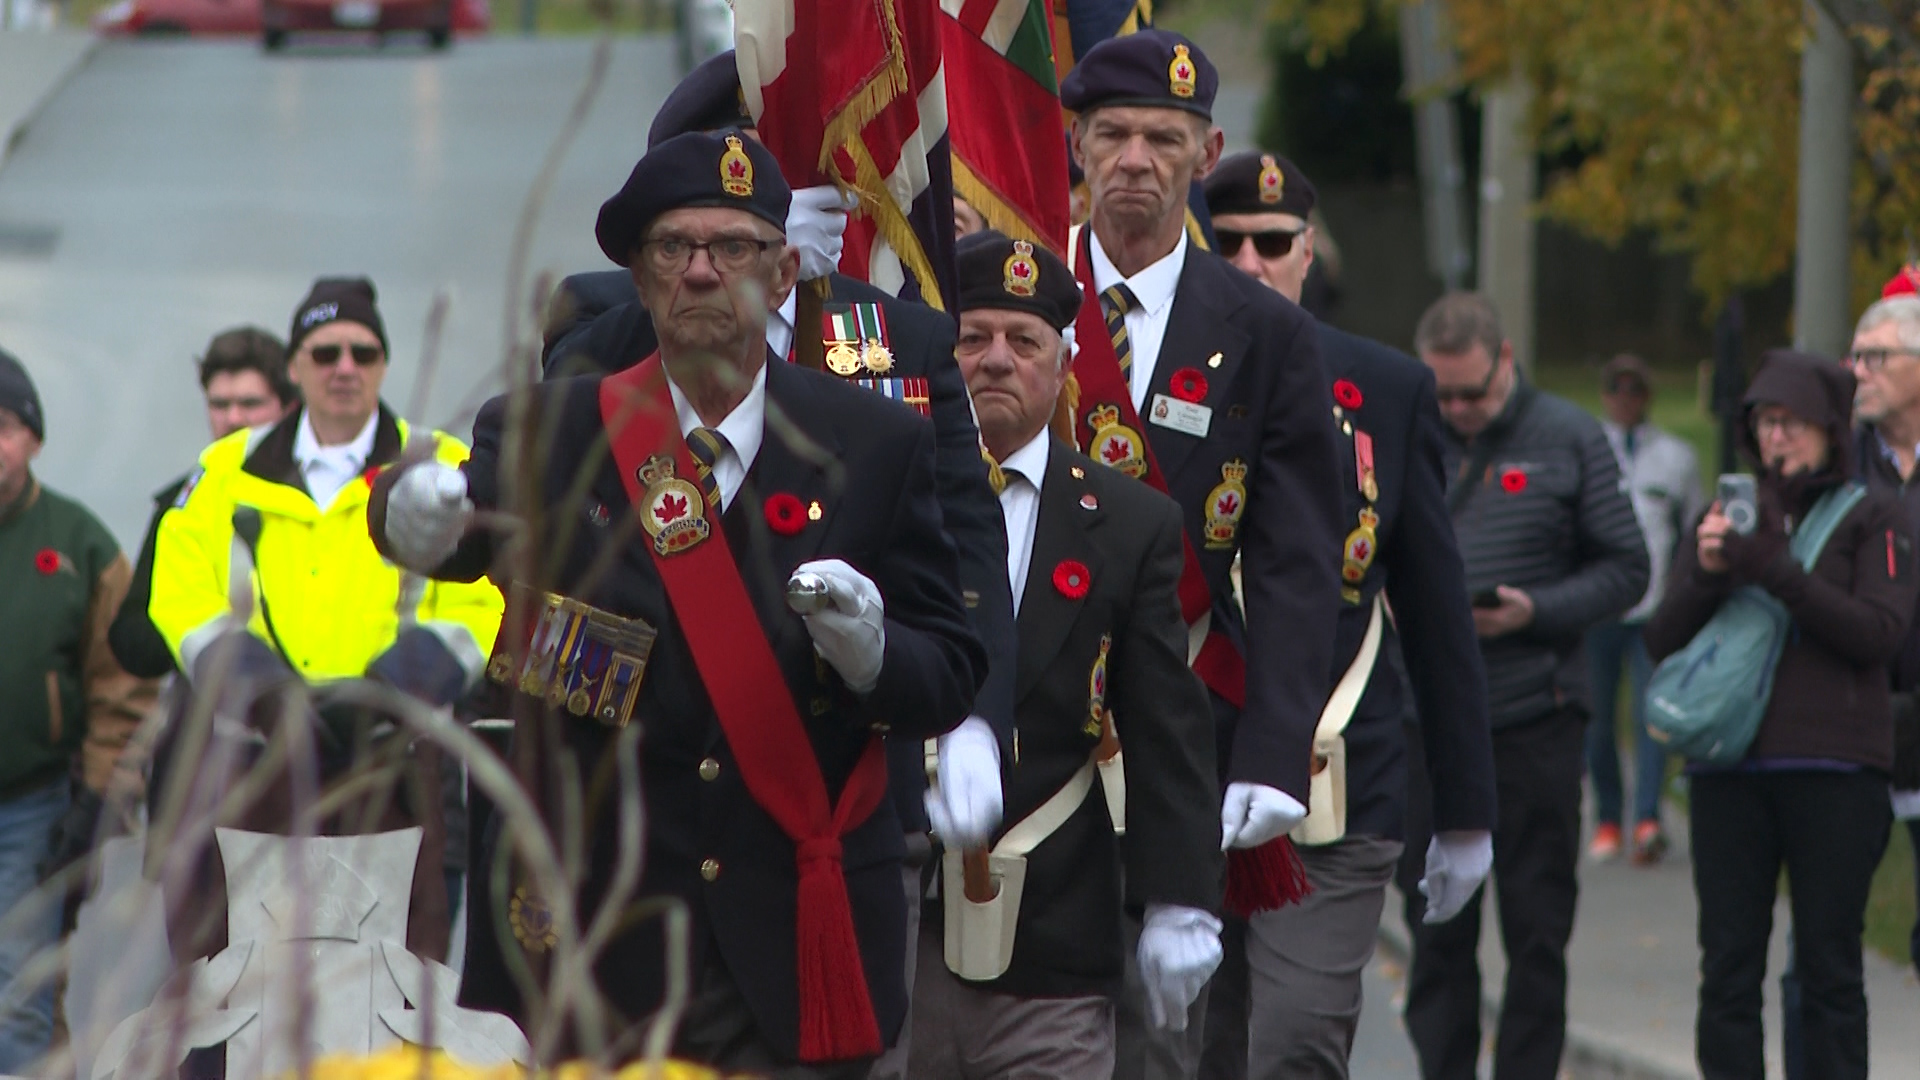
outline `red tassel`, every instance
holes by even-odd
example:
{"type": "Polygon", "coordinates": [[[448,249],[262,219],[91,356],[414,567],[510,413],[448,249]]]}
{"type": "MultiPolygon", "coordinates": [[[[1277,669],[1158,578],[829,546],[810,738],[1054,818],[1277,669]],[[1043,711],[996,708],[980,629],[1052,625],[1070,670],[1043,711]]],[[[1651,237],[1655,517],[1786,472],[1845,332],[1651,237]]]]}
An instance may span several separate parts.
{"type": "Polygon", "coordinates": [[[836,838],[804,841],[799,845],[797,958],[800,1059],[810,1063],[848,1060],[879,1055],[884,1049],[863,969],[836,838]]]}
{"type": "Polygon", "coordinates": [[[1228,851],[1227,881],[1224,902],[1225,911],[1244,920],[1259,912],[1275,910],[1305,898],[1312,891],[1304,865],[1289,838],[1282,836],[1250,850],[1238,848],[1228,851]]]}

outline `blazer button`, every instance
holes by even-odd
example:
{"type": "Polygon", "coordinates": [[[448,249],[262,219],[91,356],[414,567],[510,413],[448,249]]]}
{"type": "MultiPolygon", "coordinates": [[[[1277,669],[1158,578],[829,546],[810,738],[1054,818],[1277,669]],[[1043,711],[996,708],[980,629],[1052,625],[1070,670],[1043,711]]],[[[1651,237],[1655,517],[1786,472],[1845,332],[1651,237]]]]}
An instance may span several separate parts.
{"type": "Polygon", "coordinates": [[[700,864],[700,873],[703,880],[710,883],[716,881],[720,873],[721,867],[719,861],[710,857],[700,864]]]}
{"type": "Polygon", "coordinates": [[[702,780],[711,782],[717,779],[721,770],[720,764],[715,758],[709,757],[700,762],[698,766],[698,774],[702,780]]]}

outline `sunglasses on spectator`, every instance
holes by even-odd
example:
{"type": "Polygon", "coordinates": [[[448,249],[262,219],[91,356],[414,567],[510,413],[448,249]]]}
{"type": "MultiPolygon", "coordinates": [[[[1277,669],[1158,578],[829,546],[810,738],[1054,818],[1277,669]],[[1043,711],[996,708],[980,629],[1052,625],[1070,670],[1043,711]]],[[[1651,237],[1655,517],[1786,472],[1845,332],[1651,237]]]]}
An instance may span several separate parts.
{"type": "Polygon", "coordinates": [[[1256,232],[1246,232],[1216,228],[1215,234],[1220,246],[1220,255],[1230,258],[1239,253],[1244,243],[1250,239],[1253,243],[1257,254],[1264,259],[1275,259],[1285,256],[1291,251],[1295,238],[1304,233],[1305,228],[1294,230],[1275,230],[1256,232]]]}
{"type": "Polygon", "coordinates": [[[319,366],[331,366],[339,362],[344,351],[350,352],[351,358],[356,365],[364,367],[371,366],[379,362],[383,356],[382,348],[373,345],[357,344],[346,347],[336,344],[314,345],[310,350],[311,359],[319,366]]]}
{"type": "Polygon", "coordinates": [[[1435,391],[1436,402],[1443,405],[1453,402],[1472,404],[1483,401],[1490,395],[1492,385],[1501,364],[1496,360],[1492,365],[1487,375],[1478,386],[1461,388],[1437,387],[1435,391]]]}
{"type": "Polygon", "coordinates": [[[1908,350],[1880,348],[1855,349],[1844,357],[1844,362],[1850,366],[1872,372],[1877,372],[1883,369],[1890,358],[1897,356],[1911,356],[1920,355],[1908,350]]]}

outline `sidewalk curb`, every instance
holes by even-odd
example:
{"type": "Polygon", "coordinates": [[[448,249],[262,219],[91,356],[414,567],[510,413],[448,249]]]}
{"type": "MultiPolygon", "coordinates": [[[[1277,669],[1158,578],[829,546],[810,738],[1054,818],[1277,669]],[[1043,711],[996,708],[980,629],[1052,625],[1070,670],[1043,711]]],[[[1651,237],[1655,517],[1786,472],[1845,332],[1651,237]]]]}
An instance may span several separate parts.
{"type": "MultiPolygon", "coordinates": [[[[1696,1074],[1691,1070],[1676,1070],[1665,1064],[1649,1060],[1625,1044],[1621,1038],[1569,1020],[1561,1074],[1585,1080],[1694,1080],[1696,1074]]],[[[1377,935],[1378,950],[1403,967],[1410,967],[1412,944],[1402,929],[1383,920],[1377,935]]],[[[1482,1001],[1482,1024],[1485,1031],[1495,1030],[1501,999],[1494,988],[1484,987],[1482,1001]]]]}
{"type": "Polygon", "coordinates": [[[53,39],[70,36],[80,39],[71,56],[45,79],[44,84],[24,94],[24,103],[0,101],[0,171],[4,170],[14,149],[25,137],[37,117],[80,68],[90,60],[100,45],[101,38],[89,30],[43,32],[32,31],[11,31],[0,33],[0,46],[4,46],[6,37],[38,36],[53,39]]]}

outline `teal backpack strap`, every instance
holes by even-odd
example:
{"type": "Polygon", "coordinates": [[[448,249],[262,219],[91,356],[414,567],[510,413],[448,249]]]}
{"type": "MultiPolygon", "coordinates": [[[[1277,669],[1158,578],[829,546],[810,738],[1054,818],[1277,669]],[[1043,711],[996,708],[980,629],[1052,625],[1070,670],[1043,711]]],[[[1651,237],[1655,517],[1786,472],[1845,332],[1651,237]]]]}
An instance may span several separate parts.
{"type": "Polygon", "coordinates": [[[1866,488],[1858,482],[1849,482],[1841,487],[1829,491],[1818,500],[1791,538],[1790,548],[1804,569],[1810,572],[1840,522],[1867,494],[1866,488]]]}

